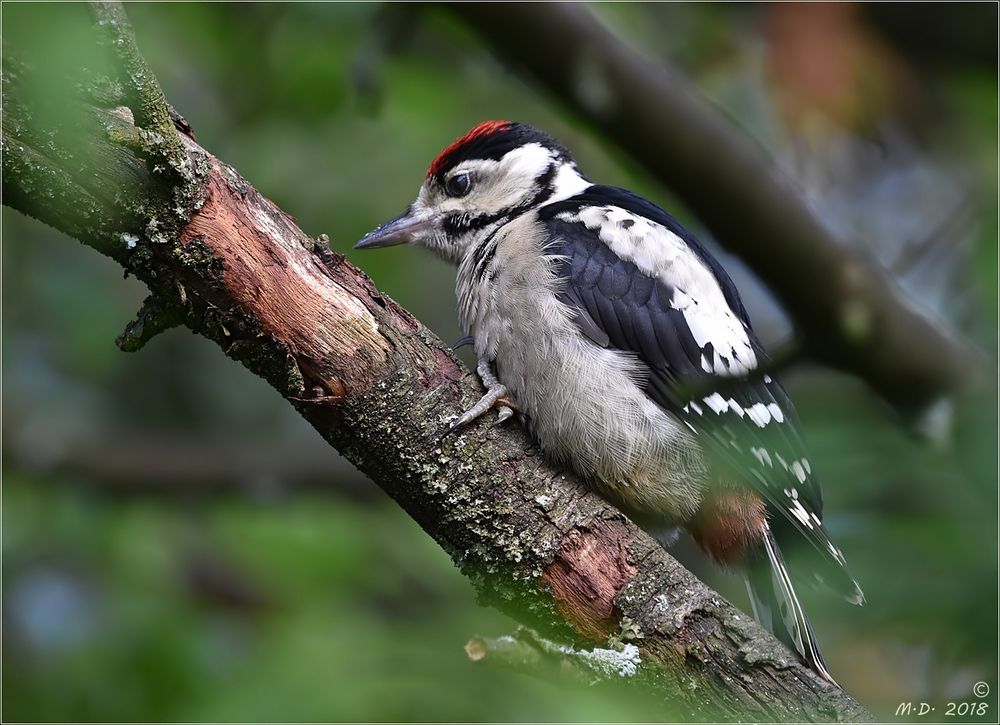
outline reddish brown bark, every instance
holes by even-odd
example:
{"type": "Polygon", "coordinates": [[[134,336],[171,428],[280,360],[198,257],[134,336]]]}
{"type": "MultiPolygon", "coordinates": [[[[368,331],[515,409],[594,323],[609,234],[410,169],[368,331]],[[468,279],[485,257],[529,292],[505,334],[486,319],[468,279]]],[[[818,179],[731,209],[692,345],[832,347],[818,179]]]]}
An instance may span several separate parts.
{"type": "MultiPolygon", "coordinates": [[[[313,240],[301,232],[294,220],[212,157],[209,174],[205,183],[201,207],[179,234],[181,244],[187,246],[193,241],[206,244],[221,263],[223,284],[232,303],[242,310],[252,310],[263,334],[279,340],[304,374],[306,390],[321,396],[339,399],[369,389],[374,382],[391,371],[386,340],[379,332],[379,322],[362,299],[379,297],[367,278],[363,278],[338,255],[317,256],[313,240]]],[[[416,322],[405,318],[405,326],[415,330],[416,322]]]]}
{"type": "Polygon", "coordinates": [[[558,552],[552,562],[542,571],[541,582],[552,592],[557,611],[583,635],[595,641],[602,641],[619,630],[622,614],[615,601],[627,582],[631,581],[638,569],[630,559],[628,530],[618,522],[603,522],[592,531],[578,528],[571,529],[563,538],[558,552]]]}

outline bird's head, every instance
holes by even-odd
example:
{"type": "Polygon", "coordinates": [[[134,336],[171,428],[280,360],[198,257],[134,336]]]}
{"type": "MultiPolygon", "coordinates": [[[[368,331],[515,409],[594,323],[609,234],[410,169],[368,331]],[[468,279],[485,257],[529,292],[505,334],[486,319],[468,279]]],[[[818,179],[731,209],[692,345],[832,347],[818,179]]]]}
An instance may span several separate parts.
{"type": "Polygon", "coordinates": [[[365,249],[407,244],[423,245],[451,262],[459,263],[469,247],[507,221],[546,202],[571,196],[589,186],[568,151],[550,136],[528,125],[505,121],[488,121],[478,125],[444,149],[431,164],[416,199],[404,213],[378,227],[356,243],[355,248],[365,249]]]}

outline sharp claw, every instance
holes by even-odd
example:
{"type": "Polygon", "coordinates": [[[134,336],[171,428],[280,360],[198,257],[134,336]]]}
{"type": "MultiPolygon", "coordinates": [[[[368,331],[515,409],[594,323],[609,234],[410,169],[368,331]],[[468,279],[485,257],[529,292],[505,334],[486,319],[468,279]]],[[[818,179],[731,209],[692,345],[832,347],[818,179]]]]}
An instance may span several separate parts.
{"type": "Polygon", "coordinates": [[[474,344],[475,338],[471,336],[465,336],[456,341],[452,346],[452,350],[456,350],[466,346],[474,344]]]}
{"type": "Polygon", "coordinates": [[[458,431],[465,427],[474,420],[477,416],[471,415],[471,411],[467,411],[449,423],[448,429],[445,434],[445,436],[449,435],[458,431]]]}
{"type": "Polygon", "coordinates": [[[505,397],[507,393],[506,388],[500,384],[489,389],[486,393],[473,407],[466,411],[450,424],[446,432],[442,435],[442,439],[464,427],[475,420],[491,408],[498,408],[498,422],[507,421],[513,414],[513,404],[505,397]]]}
{"type": "Polygon", "coordinates": [[[443,440],[454,434],[458,432],[460,428],[455,422],[452,422],[446,430],[440,437],[440,440],[443,440]]]}

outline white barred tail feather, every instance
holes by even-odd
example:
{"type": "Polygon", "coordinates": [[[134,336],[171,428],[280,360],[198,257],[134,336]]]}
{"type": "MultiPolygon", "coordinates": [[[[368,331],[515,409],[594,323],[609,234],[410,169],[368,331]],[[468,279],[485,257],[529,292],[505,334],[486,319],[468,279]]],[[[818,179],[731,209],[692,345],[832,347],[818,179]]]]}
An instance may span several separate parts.
{"type": "Polygon", "coordinates": [[[799,600],[779,547],[769,527],[763,539],[763,548],[767,558],[761,557],[748,567],[746,574],[747,587],[755,617],[761,625],[768,629],[789,648],[798,653],[817,674],[833,684],[837,684],[829,671],[812,627],[799,600]]]}

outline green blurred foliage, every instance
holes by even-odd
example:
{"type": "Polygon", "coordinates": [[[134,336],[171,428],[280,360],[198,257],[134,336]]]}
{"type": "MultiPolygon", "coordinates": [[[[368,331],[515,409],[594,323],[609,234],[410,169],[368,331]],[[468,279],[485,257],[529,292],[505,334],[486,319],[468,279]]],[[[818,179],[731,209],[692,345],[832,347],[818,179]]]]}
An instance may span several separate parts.
{"type": "Polygon", "coordinates": [[[561,689],[523,675],[472,666],[461,649],[472,633],[482,630],[508,631],[510,621],[474,603],[470,588],[432,541],[393,504],[357,505],[324,497],[303,497],[275,506],[236,500],[184,510],[145,500],[116,505],[72,490],[55,490],[12,476],[6,485],[4,574],[9,646],[22,656],[5,662],[4,717],[48,721],[235,721],[470,720],[649,719],[654,712],[649,705],[577,687],[567,708],[561,689]]]}
{"type": "MultiPolygon", "coordinates": [[[[119,353],[112,342],[145,295],[141,285],[89,249],[3,208],[3,719],[88,721],[225,720],[653,720],[670,715],[628,692],[557,684],[469,663],[461,648],[472,635],[498,636],[512,631],[516,623],[476,603],[471,587],[430,539],[383,495],[343,496],[344,467],[275,393],[205,341],[182,330],[169,331],[133,355],[119,353]],[[329,491],[299,493],[282,479],[232,495],[134,495],[106,489],[98,473],[73,471],[73,446],[92,445],[113,459],[126,433],[244,441],[248,448],[289,441],[330,461],[329,491]]],[[[366,255],[349,251],[353,240],[409,204],[435,151],[480,119],[513,118],[542,126],[569,146],[592,178],[629,187],[676,209],[670,194],[636,171],[636,165],[490,57],[475,38],[441,11],[369,4],[136,4],[127,6],[141,48],[172,104],[188,118],[204,146],[233,165],[312,234],[325,233],[384,289],[447,340],[457,339],[451,269],[413,248],[366,255]]],[[[846,688],[886,717],[902,700],[968,699],[972,683],[982,679],[997,691],[997,436],[995,395],[957,401],[950,443],[934,446],[916,438],[856,380],[808,367],[787,375],[825,484],[829,526],[866,590],[868,604],[857,610],[813,591],[804,594],[833,670],[846,688]]],[[[779,146],[782,140],[745,60],[760,51],[763,5],[599,5],[596,10],[625,37],[655,55],[675,60],[764,145],[779,146]]],[[[977,215],[971,287],[977,314],[969,331],[990,351],[997,340],[996,75],[956,65],[923,78],[951,112],[934,117],[927,143],[948,164],[969,169],[984,205],[977,215]]],[[[714,569],[683,541],[676,552],[703,578],[745,608],[741,582],[714,569]]],[[[58,21],[33,38],[75,54],[78,26],[58,21]]],[[[3,7],[5,28],[45,6],[3,7]]],[[[751,313],[766,328],[766,298],[750,295],[751,313]]]]}

